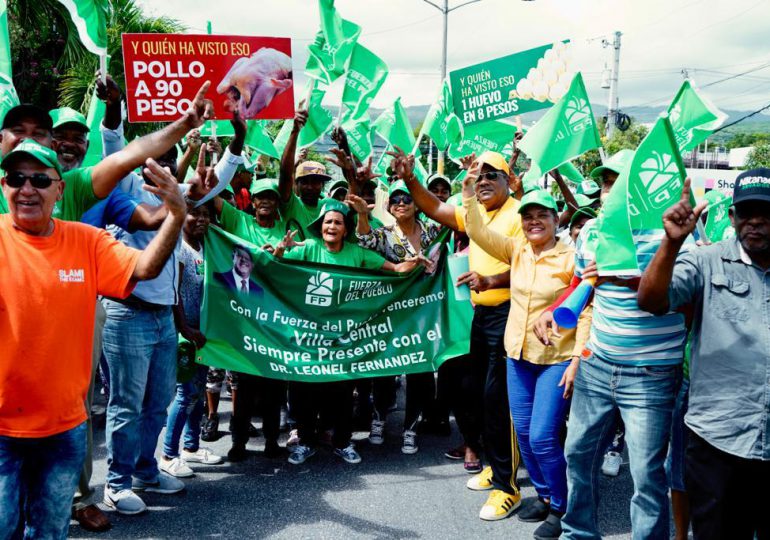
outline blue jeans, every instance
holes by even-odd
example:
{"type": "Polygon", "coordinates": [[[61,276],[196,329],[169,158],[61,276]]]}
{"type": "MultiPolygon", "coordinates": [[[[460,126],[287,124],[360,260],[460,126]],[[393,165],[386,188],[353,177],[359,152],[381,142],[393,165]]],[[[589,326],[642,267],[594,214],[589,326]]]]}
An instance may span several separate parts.
{"type": "Polygon", "coordinates": [[[134,308],[106,299],[102,301],[107,315],[103,337],[103,352],[108,365],[111,385],[106,417],[107,485],[114,490],[131,489],[133,476],[150,483],[156,482],[159,474],[155,453],[158,438],[166,420],[166,411],[173,397],[176,380],[176,360],[177,336],[170,308],[154,311],[134,308]]]}
{"type": "Polygon", "coordinates": [[[179,456],[179,441],[184,429],[184,450],[197,451],[199,447],[199,439],[201,428],[201,421],[204,409],[204,396],[208,366],[201,365],[197,367],[197,371],[190,381],[176,384],[176,396],[169,410],[163,446],[164,455],[171,458],[179,456]]]}
{"type": "Polygon", "coordinates": [[[21,438],[0,436],[0,538],[30,538],[63,539],[67,537],[70,519],[73,495],[76,489],[86,453],[86,423],[56,435],[40,438],[21,438]]]}
{"type": "Polygon", "coordinates": [[[677,491],[686,492],[685,479],[685,457],[688,440],[688,430],[685,425],[684,420],[688,407],[689,388],[690,384],[689,378],[685,378],[682,382],[677,396],[672,418],[671,439],[666,464],[666,469],[668,477],[670,490],[677,491]]]}
{"type": "Polygon", "coordinates": [[[615,411],[619,410],[626,427],[626,440],[630,461],[630,468],[635,490],[630,506],[633,539],[669,539],[669,506],[665,464],[674,405],[681,375],[681,366],[636,367],[607,363],[592,355],[582,359],[575,381],[565,451],[568,467],[568,500],[566,514],[562,520],[563,539],[601,539],[597,522],[597,509],[599,500],[598,473],[607,445],[614,434],[615,411]]]}
{"type": "Polygon", "coordinates": [[[515,360],[508,358],[507,363],[507,379],[509,404],[521,455],[532,482],[540,498],[550,500],[551,507],[556,511],[565,512],[567,496],[566,463],[560,441],[560,436],[569,406],[569,400],[563,398],[564,389],[558,385],[571,360],[553,365],[539,365],[523,360],[515,360]]]}

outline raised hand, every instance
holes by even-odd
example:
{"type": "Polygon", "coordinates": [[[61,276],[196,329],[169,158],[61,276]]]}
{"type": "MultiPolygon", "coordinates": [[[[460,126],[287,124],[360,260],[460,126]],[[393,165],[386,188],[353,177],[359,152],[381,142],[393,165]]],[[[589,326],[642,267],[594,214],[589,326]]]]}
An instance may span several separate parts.
{"type": "Polygon", "coordinates": [[[663,224],[665,232],[668,238],[675,242],[683,242],[686,237],[693,232],[697,224],[697,221],[707,205],[707,201],[702,201],[693,209],[690,202],[691,190],[691,179],[686,178],[679,202],[670,207],[663,215],[663,224]]]}
{"type": "Polygon", "coordinates": [[[106,82],[102,82],[101,76],[101,72],[97,70],[96,91],[97,98],[106,103],[106,106],[116,106],[120,104],[122,96],[121,91],[117,84],[110,75],[106,75],[106,82]]]}
{"type": "Polygon", "coordinates": [[[460,168],[463,170],[469,170],[472,165],[476,160],[476,156],[475,151],[469,155],[460,158],[460,168]]]}
{"type": "Polygon", "coordinates": [[[305,242],[300,242],[293,240],[298,232],[297,230],[289,230],[285,235],[281,241],[275,248],[275,254],[282,254],[286,249],[290,249],[297,246],[303,246],[305,242]]]}
{"type": "Polygon", "coordinates": [[[414,154],[406,155],[400,147],[395,146],[395,151],[390,152],[386,152],[386,154],[394,158],[391,163],[391,167],[398,178],[405,180],[413,178],[414,163],[415,159],[414,154]]]}
{"type": "Polygon", "coordinates": [[[213,117],[213,103],[210,99],[206,99],[205,95],[209,89],[211,82],[206,80],[198,91],[190,106],[184,116],[184,120],[188,125],[190,129],[199,127],[213,117]]]}
{"type": "Polygon", "coordinates": [[[220,157],[223,151],[221,144],[218,140],[211,137],[207,144],[207,152],[213,155],[215,154],[220,157]]]}
{"type": "Polygon", "coordinates": [[[481,164],[476,161],[475,160],[468,170],[466,176],[463,180],[463,197],[471,197],[475,196],[475,185],[477,181],[481,168],[481,164]]]}
{"type": "Polygon", "coordinates": [[[171,173],[168,168],[161,167],[154,159],[148,158],[144,170],[145,175],[156,185],[144,184],[143,189],[159,197],[167,208],[169,213],[177,217],[185,217],[187,210],[187,206],[180,192],[179,186],[175,178],[171,173]]]}
{"type": "Polygon", "coordinates": [[[375,180],[383,176],[372,171],[372,157],[370,156],[367,161],[366,165],[357,168],[356,174],[356,178],[357,182],[361,185],[371,180],[375,180]]]}
{"type": "Polygon", "coordinates": [[[341,169],[346,173],[349,173],[351,176],[355,174],[352,159],[344,151],[339,148],[330,148],[329,151],[335,156],[326,156],[324,160],[335,165],[341,169]]]}
{"type": "Polygon", "coordinates": [[[192,149],[193,153],[201,149],[202,141],[201,135],[199,129],[194,129],[188,133],[187,138],[188,147],[192,149]]]}
{"type": "Polygon", "coordinates": [[[351,193],[348,193],[345,203],[358,214],[367,214],[373,209],[375,205],[368,205],[365,200],[358,196],[351,193]]]}
{"type": "Polygon", "coordinates": [[[237,108],[233,113],[231,121],[236,136],[240,135],[244,137],[247,131],[247,126],[246,122],[237,108]]]}
{"type": "Polygon", "coordinates": [[[292,129],[297,132],[301,131],[301,130],[305,125],[308,119],[308,110],[305,105],[305,100],[303,99],[299,104],[296,110],[293,124],[292,129]]]}
{"type": "Polygon", "coordinates": [[[198,161],[193,176],[188,182],[190,186],[188,193],[189,199],[198,200],[202,198],[207,194],[217,185],[218,181],[214,167],[207,167],[205,164],[205,156],[207,152],[207,145],[203,144],[199,152],[198,161]]]}

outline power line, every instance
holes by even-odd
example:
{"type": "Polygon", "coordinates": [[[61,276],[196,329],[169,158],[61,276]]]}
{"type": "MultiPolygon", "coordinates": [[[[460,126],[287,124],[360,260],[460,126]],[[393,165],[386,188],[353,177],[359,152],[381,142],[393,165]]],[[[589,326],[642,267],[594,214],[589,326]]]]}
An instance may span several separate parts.
{"type": "Polygon", "coordinates": [[[716,133],[741,122],[760,113],[765,110],[770,109],[770,103],[761,108],[740,118],[737,120],[728,124],[722,126],[718,129],[712,133],[716,133]]]}

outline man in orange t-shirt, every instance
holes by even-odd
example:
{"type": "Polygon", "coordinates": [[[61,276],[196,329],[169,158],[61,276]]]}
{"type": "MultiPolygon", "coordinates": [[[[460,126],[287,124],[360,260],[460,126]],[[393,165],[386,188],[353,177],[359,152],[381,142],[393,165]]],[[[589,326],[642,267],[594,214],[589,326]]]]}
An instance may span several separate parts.
{"type": "Polygon", "coordinates": [[[146,188],[161,197],[169,212],[155,239],[142,251],[125,247],[101,229],[51,218],[56,201],[62,197],[64,182],[55,151],[27,139],[2,159],[0,166],[5,172],[1,187],[11,213],[0,216],[0,338],[0,509],[0,530],[36,537],[66,538],[72,499],[86,450],[84,402],[90,379],[95,302],[97,295],[127,296],[138,281],[155,278],[173,251],[187,209],[174,178],[152,160],[148,160],[146,172],[157,186],[146,188]]]}

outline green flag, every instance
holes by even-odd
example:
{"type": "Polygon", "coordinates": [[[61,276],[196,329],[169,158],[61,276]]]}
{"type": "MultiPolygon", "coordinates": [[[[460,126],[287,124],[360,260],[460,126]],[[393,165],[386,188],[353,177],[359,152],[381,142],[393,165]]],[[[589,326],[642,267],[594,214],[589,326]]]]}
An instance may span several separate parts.
{"type": "Polygon", "coordinates": [[[684,81],[677,94],[668,109],[669,118],[673,129],[680,152],[694,148],[709,137],[713,132],[723,124],[727,116],[714,106],[712,102],[698,92],[689,79],[684,81]]]}
{"type": "Polygon", "coordinates": [[[266,155],[270,157],[278,159],[280,155],[266,131],[264,122],[259,120],[247,120],[248,127],[245,139],[245,145],[252,149],[258,154],[266,155]]]}
{"type": "Polygon", "coordinates": [[[216,125],[215,131],[217,137],[233,137],[235,133],[232,124],[230,120],[208,120],[199,129],[201,137],[210,137],[214,136],[214,132],[213,125],[216,125]]]}
{"type": "MultiPolygon", "coordinates": [[[[393,105],[389,108],[382,112],[380,116],[375,120],[373,126],[377,134],[385,140],[389,146],[397,146],[403,150],[407,154],[411,153],[415,145],[415,137],[405,109],[401,103],[400,97],[395,100],[393,105]]],[[[419,156],[419,148],[415,154],[419,156]]]]}
{"type": "Polygon", "coordinates": [[[387,78],[388,72],[387,64],[368,49],[357,42],[353,51],[348,68],[342,99],[342,103],[347,107],[346,116],[358,118],[368,111],[371,102],[387,78]]]}
{"type": "Polygon", "coordinates": [[[517,130],[516,126],[500,121],[494,120],[487,122],[474,124],[465,126],[462,142],[454,144],[450,144],[448,154],[451,159],[456,160],[475,152],[477,156],[483,152],[488,150],[503,153],[506,148],[510,145],[517,130]]]}
{"type": "Polygon", "coordinates": [[[81,43],[92,53],[101,56],[106,56],[108,43],[107,36],[107,21],[109,17],[109,0],[60,0],[70,13],[73,23],[77,29],[81,43]]]}
{"type": "Polygon", "coordinates": [[[720,241],[734,235],[734,230],[729,218],[729,208],[732,203],[732,198],[716,190],[711,190],[703,198],[708,201],[705,228],[705,232],[708,238],[712,243],[720,241]]]}
{"type": "Polygon", "coordinates": [[[201,329],[207,337],[206,346],[198,352],[198,362],[270,378],[299,381],[320,382],[435,371],[445,360],[468,352],[470,325],[473,311],[470,302],[456,299],[453,284],[446,265],[447,251],[442,249],[436,272],[427,275],[421,269],[405,275],[342,266],[282,260],[255,246],[247,246],[255,263],[250,278],[251,286],[248,294],[237,291],[226,279],[232,274],[232,248],[243,241],[212,226],[206,236],[204,293],[201,311],[201,329]]]}
{"type": "Polygon", "coordinates": [[[342,127],[346,133],[351,152],[358,160],[362,162],[372,154],[372,139],[370,122],[367,114],[362,118],[358,119],[354,118],[348,118],[342,123],[342,127]]]}
{"type": "Polygon", "coordinates": [[[103,159],[104,153],[102,138],[100,127],[105,115],[106,107],[105,103],[99,99],[96,94],[95,88],[90,100],[89,109],[86,118],[86,122],[89,126],[88,141],[88,148],[82,163],[81,167],[88,167],[97,164],[103,159]]]}
{"type": "Polygon", "coordinates": [[[273,143],[277,153],[278,153],[281,157],[288,142],[288,141],[292,128],[293,124],[293,120],[286,120],[273,141],[273,143]]]}
{"type": "Polygon", "coordinates": [[[322,107],[322,102],[326,91],[315,87],[312,92],[308,105],[308,119],[305,125],[300,132],[298,142],[298,147],[303,148],[311,145],[317,141],[331,128],[333,121],[333,116],[330,111],[322,107]]]}
{"type": "Polygon", "coordinates": [[[12,64],[8,25],[7,14],[7,5],[6,0],[0,0],[0,40],[2,40],[2,47],[0,47],[0,122],[4,118],[5,114],[13,107],[19,104],[19,99],[13,84],[12,73],[12,64]]]}
{"type": "Polygon", "coordinates": [[[458,144],[463,138],[463,127],[461,121],[454,113],[452,95],[448,80],[445,80],[442,85],[441,92],[437,100],[430,108],[423,124],[422,131],[430,137],[442,152],[451,144],[458,144]]]}
{"type": "Polygon", "coordinates": [[[584,178],[580,172],[573,163],[568,161],[558,167],[558,172],[567,180],[578,186],[584,181],[584,178]]]}
{"type": "Polygon", "coordinates": [[[582,76],[579,72],[573,79],[567,92],[526,134],[520,142],[519,147],[543,172],[547,172],[570,160],[575,158],[590,150],[601,146],[601,141],[588,97],[585,90],[582,76]]]}
{"type": "Polygon", "coordinates": [[[308,46],[309,57],[305,68],[306,74],[310,77],[329,84],[338,78],[345,72],[352,53],[361,32],[361,27],[353,22],[341,18],[334,5],[334,0],[319,0],[320,20],[321,29],[318,33],[314,42],[308,46]]]}
{"type": "Polygon", "coordinates": [[[613,275],[632,276],[640,274],[636,253],[635,235],[657,236],[662,229],[662,216],[666,209],[679,200],[686,175],[670,123],[666,115],[662,115],[639,146],[630,164],[617,179],[603,207],[598,226],[598,241],[595,252],[598,269],[601,275],[613,275]]]}

